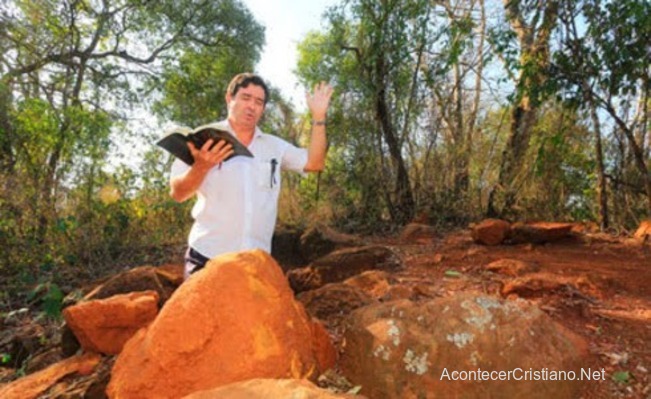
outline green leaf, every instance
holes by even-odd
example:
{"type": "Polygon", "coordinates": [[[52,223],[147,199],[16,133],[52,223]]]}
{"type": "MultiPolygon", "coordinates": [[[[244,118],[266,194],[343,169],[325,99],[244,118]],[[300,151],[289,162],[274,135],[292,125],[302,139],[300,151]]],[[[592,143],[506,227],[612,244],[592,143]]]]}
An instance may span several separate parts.
{"type": "Polygon", "coordinates": [[[452,277],[457,278],[462,276],[462,273],[459,272],[454,270],[448,270],[443,274],[447,277],[452,277]]]}
{"type": "Polygon", "coordinates": [[[62,303],[64,296],[61,290],[58,285],[52,283],[49,285],[49,289],[44,298],[43,306],[43,310],[47,316],[53,319],[59,319],[61,316],[62,303]]]}
{"type": "Polygon", "coordinates": [[[0,364],[8,364],[11,360],[12,356],[10,354],[6,353],[1,353],[0,356],[0,364]]]}
{"type": "Polygon", "coordinates": [[[621,371],[614,373],[611,377],[613,381],[624,384],[628,384],[630,382],[631,376],[630,372],[628,371],[621,371]]]}

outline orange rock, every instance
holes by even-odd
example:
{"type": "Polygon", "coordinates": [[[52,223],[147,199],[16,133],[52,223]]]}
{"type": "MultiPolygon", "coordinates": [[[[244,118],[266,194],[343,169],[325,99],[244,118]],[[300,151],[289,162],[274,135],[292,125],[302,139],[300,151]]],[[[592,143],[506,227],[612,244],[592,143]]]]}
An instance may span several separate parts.
{"type": "Polygon", "coordinates": [[[252,379],[227,385],[216,389],[194,393],[183,398],[184,399],[221,399],[226,398],[230,399],[275,398],[327,399],[362,399],[365,397],[345,394],[335,394],[324,389],[320,389],[310,382],[305,380],[252,379]]]}
{"type": "Polygon", "coordinates": [[[436,229],[432,226],[425,224],[415,223],[411,223],[405,226],[400,236],[401,241],[406,243],[417,244],[430,244],[435,241],[436,235],[436,229]]]}
{"type": "Polygon", "coordinates": [[[532,272],[537,270],[537,267],[535,265],[522,261],[515,259],[500,259],[489,264],[485,266],[485,270],[486,269],[493,272],[507,275],[515,277],[527,273],[532,272]]]}
{"type": "Polygon", "coordinates": [[[321,373],[335,366],[337,358],[337,354],[328,332],[320,321],[314,320],[312,323],[312,338],[315,358],[317,362],[318,368],[321,373]]]}
{"type": "Polygon", "coordinates": [[[516,294],[522,297],[530,297],[539,296],[545,293],[571,288],[590,297],[601,298],[604,296],[599,289],[585,276],[566,276],[545,272],[538,272],[518,277],[505,283],[500,293],[505,297],[511,294],[516,294]]]}
{"type": "MultiPolygon", "coordinates": [[[[535,306],[525,300],[507,301],[479,294],[464,293],[458,295],[417,303],[406,300],[387,302],[358,309],[349,318],[344,338],[345,348],[339,362],[342,372],[354,384],[362,386],[361,393],[373,398],[576,398],[582,386],[580,381],[554,380],[540,380],[500,381],[497,372],[561,370],[578,374],[588,359],[588,345],[585,340],[557,323],[535,306]]],[[[519,373],[515,378],[523,378],[519,373]]]]}
{"type": "MultiPolygon", "coordinates": [[[[312,323],[301,304],[297,302],[279,266],[267,253],[258,250],[227,254],[215,258],[180,286],[148,328],[140,330],[125,346],[115,363],[107,392],[110,398],[179,398],[197,391],[211,389],[234,382],[255,378],[308,378],[318,375],[319,362],[312,341],[315,334],[312,323]]],[[[329,344],[321,339],[316,346],[329,344]]]]}
{"type": "Polygon", "coordinates": [[[574,225],[570,223],[542,222],[524,223],[518,222],[511,225],[510,238],[513,243],[542,243],[555,241],[561,239],[570,235],[574,225]]]}
{"type": "Polygon", "coordinates": [[[179,276],[178,271],[183,269],[183,265],[166,265],[161,267],[145,266],[137,267],[113,276],[85,296],[85,300],[103,299],[120,294],[125,294],[133,292],[150,291],[156,291],[159,296],[159,308],[167,301],[174,291],[183,281],[183,273],[179,276]]]}
{"type": "Polygon", "coordinates": [[[649,220],[643,220],[640,224],[639,228],[636,231],[634,235],[635,238],[641,238],[643,239],[648,236],[651,236],[651,219],[647,219],[649,220]]]}
{"type": "Polygon", "coordinates": [[[344,284],[361,289],[364,292],[374,299],[379,299],[385,296],[390,289],[390,285],[388,281],[389,275],[387,272],[378,270],[372,270],[370,271],[366,271],[358,275],[352,277],[345,280],[344,284]]]}
{"type": "Polygon", "coordinates": [[[510,224],[506,221],[498,219],[486,219],[472,228],[471,234],[474,241],[480,244],[489,245],[499,245],[506,239],[510,231],[510,224]]]}
{"type": "Polygon", "coordinates": [[[7,399],[28,399],[35,398],[55,384],[59,380],[69,374],[82,371],[86,373],[94,368],[100,360],[101,356],[95,353],[87,353],[80,356],[71,357],[52,365],[45,369],[17,380],[0,388],[0,398],[7,399]]]}
{"type": "Polygon", "coordinates": [[[67,324],[73,332],[85,350],[94,351],[107,354],[118,354],[126,342],[141,328],[153,321],[158,311],[159,296],[154,290],[113,296],[106,299],[83,302],[65,309],[63,314],[67,324]]]}
{"type": "Polygon", "coordinates": [[[363,240],[357,236],[341,233],[325,225],[318,224],[307,229],[300,237],[300,246],[303,257],[309,262],[313,261],[334,251],[345,248],[359,246],[364,244],[363,240]]]}
{"type": "Polygon", "coordinates": [[[340,282],[368,270],[382,270],[393,271],[402,267],[402,262],[397,253],[387,246],[375,245],[361,247],[349,248],[338,250],[316,260],[306,267],[289,271],[287,275],[291,286],[295,293],[316,289],[328,283],[340,282]]]}
{"type": "Polygon", "coordinates": [[[375,301],[359,288],[350,286],[342,283],[331,283],[317,289],[304,292],[297,295],[297,300],[301,302],[309,314],[314,317],[321,320],[327,320],[330,326],[335,325],[340,322],[346,317],[355,309],[365,306],[375,301]]]}

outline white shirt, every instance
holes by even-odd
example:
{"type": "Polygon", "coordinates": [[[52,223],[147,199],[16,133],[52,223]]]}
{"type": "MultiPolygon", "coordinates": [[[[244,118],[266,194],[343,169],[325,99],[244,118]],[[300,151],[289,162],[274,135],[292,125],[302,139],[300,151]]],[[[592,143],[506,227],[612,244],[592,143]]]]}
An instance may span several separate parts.
{"type": "MultiPolygon", "coordinates": [[[[280,169],[304,173],[303,169],[307,162],[308,154],[306,149],[298,148],[278,137],[264,133],[256,127],[253,139],[248,148],[255,157],[236,156],[210,170],[197,191],[197,200],[192,210],[192,215],[195,221],[191,229],[188,241],[189,245],[204,256],[211,258],[224,253],[258,248],[270,252],[272,238],[277,216],[277,206],[281,183],[280,169]]],[[[191,167],[176,158],[171,169],[171,177],[180,176],[191,167]]],[[[217,128],[233,132],[227,119],[213,124],[217,128]]]]}

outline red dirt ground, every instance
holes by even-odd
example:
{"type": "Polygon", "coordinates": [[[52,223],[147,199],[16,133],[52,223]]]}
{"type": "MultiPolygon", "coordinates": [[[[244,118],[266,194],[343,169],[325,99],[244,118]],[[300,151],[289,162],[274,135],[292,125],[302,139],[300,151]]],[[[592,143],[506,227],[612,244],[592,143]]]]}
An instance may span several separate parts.
{"type": "Polygon", "coordinates": [[[400,251],[406,263],[404,270],[393,276],[424,298],[450,295],[455,291],[474,290],[500,295],[505,284],[514,281],[513,277],[487,271],[484,266],[499,259],[517,259],[539,267],[538,273],[551,277],[541,290],[534,283],[525,281],[519,288],[518,295],[536,302],[554,319],[585,338],[590,344],[589,363],[583,366],[606,371],[606,381],[589,382],[581,398],[651,398],[651,274],[651,246],[638,240],[601,235],[575,235],[553,243],[488,246],[475,245],[467,231],[451,234],[425,245],[404,245],[383,241],[400,251]],[[575,285],[570,283],[573,279],[579,282],[575,285]]]}
{"type": "MultiPolygon", "coordinates": [[[[370,240],[376,243],[390,245],[401,257],[406,267],[390,276],[414,301],[450,295],[459,291],[473,290],[501,296],[505,286],[510,288],[510,296],[518,295],[538,303],[542,309],[557,321],[585,338],[590,343],[590,355],[583,367],[606,371],[606,380],[586,384],[582,399],[621,398],[651,398],[651,280],[651,245],[638,240],[595,234],[578,234],[553,243],[488,246],[477,245],[472,240],[468,230],[446,234],[441,237],[418,244],[400,242],[396,239],[379,238],[370,240]],[[535,275],[546,277],[545,281],[524,280],[486,270],[485,265],[500,259],[513,259],[526,262],[538,268],[535,275]]],[[[104,364],[101,374],[107,376],[111,361],[104,364]]],[[[335,338],[341,331],[334,331],[335,338]]]]}

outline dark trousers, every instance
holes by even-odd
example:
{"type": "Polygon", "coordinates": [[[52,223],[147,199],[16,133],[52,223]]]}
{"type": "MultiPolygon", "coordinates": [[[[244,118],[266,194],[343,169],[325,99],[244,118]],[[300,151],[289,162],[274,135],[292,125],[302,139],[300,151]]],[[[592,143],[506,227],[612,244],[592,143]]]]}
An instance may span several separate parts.
{"type": "Polygon", "coordinates": [[[188,275],[193,273],[204,268],[209,259],[191,247],[188,247],[184,258],[185,262],[185,268],[187,272],[188,270],[188,275]]]}

